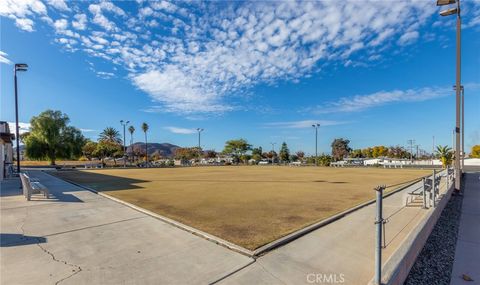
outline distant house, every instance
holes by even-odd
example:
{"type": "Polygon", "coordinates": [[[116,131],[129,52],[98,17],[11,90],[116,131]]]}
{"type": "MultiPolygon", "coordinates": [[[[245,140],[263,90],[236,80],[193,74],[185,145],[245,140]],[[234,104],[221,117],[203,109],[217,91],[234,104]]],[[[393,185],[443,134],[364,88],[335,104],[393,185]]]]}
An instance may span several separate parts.
{"type": "Polygon", "coordinates": [[[14,134],[11,133],[8,123],[0,120],[0,181],[7,177],[9,173],[13,166],[13,149],[12,142],[15,138],[14,134]]]}

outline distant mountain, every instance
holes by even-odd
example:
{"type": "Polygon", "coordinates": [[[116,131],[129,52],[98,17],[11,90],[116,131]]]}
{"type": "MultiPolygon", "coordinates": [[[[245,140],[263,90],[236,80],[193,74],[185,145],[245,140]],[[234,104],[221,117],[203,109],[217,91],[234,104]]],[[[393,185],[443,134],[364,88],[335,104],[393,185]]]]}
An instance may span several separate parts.
{"type": "MultiPolygon", "coordinates": [[[[162,157],[172,157],[174,154],[176,149],[181,147],[179,147],[179,146],[167,143],[148,143],[147,146],[148,150],[148,154],[151,155],[158,151],[162,157]]],[[[134,152],[135,151],[143,151],[145,148],[145,143],[141,142],[137,142],[132,145],[127,147],[127,153],[131,152],[133,147],[134,152]]]]}

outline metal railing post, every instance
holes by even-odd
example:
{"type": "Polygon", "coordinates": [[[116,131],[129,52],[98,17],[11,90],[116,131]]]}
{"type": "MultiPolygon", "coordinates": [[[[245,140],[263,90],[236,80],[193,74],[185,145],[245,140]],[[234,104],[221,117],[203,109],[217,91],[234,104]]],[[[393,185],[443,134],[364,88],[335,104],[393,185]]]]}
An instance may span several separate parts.
{"type": "Polygon", "coordinates": [[[423,185],[423,209],[427,209],[426,198],[427,197],[426,194],[427,187],[426,182],[426,178],[424,178],[422,179],[423,185]]]}
{"type": "Polygon", "coordinates": [[[383,198],[383,192],[386,186],[378,186],[374,189],[376,192],[376,218],[375,222],[376,226],[376,234],[375,257],[375,284],[380,285],[381,283],[381,278],[382,256],[382,235],[383,219],[382,215],[383,209],[382,210],[383,204],[382,206],[383,198]]]}
{"type": "Polygon", "coordinates": [[[436,193],[437,189],[436,184],[437,186],[436,179],[437,179],[436,175],[436,171],[435,169],[433,170],[432,185],[433,183],[432,188],[433,186],[432,190],[433,196],[432,195],[433,201],[433,206],[435,209],[436,205],[436,193]]]}
{"type": "Polygon", "coordinates": [[[446,174],[446,187],[448,192],[449,189],[449,181],[450,179],[449,168],[447,165],[446,174]]]}

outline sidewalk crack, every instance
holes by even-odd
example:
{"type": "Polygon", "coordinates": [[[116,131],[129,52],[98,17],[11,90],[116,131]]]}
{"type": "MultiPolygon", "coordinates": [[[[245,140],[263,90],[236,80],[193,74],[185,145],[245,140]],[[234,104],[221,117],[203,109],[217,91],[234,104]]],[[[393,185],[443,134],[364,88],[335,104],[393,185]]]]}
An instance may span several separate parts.
{"type": "MultiPolygon", "coordinates": [[[[62,263],[68,266],[73,267],[72,271],[73,273],[68,276],[61,279],[55,282],[55,285],[56,285],[63,281],[72,277],[82,271],[82,269],[79,265],[68,263],[69,262],[63,260],[57,259],[53,253],[49,251],[40,244],[41,243],[41,239],[39,238],[35,238],[37,241],[36,245],[45,253],[51,256],[54,261],[60,263],[62,263]]],[[[28,210],[28,206],[25,212],[25,216],[23,220],[22,221],[20,228],[23,236],[25,236],[25,231],[24,227],[27,220],[29,214],[28,210]]]]}

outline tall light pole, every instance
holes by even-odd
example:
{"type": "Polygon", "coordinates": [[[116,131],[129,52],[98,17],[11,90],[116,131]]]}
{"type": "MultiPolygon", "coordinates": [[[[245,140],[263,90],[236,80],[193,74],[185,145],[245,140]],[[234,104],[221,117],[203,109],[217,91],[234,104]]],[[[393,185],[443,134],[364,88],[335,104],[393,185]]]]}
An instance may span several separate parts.
{"type": "Polygon", "coordinates": [[[205,131],[204,130],[203,128],[198,128],[196,129],[198,133],[198,146],[199,156],[201,152],[201,132],[205,131]]]}
{"type": "Polygon", "coordinates": [[[460,0],[437,0],[437,6],[441,6],[453,4],[457,4],[457,8],[451,8],[440,12],[440,16],[445,16],[456,15],[456,84],[455,82],[456,90],[456,113],[455,136],[455,165],[454,169],[455,175],[455,190],[460,191],[461,182],[460,175],[461,177],[460,160],[460,124],[461,116],[460,118],[461,100],[461,17],[460,0]]]}
{"type": "Polygon", "coordinates": [[[17,171],[18,175],[20,172],[20,152],[19,143],[20,139],[19,126],[18,103],[18,98],[17,77],[17,71],[27,71],[28,67],[28,65],[23,63],[19,63],[14,65],[14,82],[15,102],[15,107],[16,127],[16,145],[17,165],[17,171]]]}
{"type": "Polygon", "coordinates": [[[316,124],[312,124],[312,128],[313,126],[315,129],[315,165],[318,166],[318,129],[320,126],[320,124],[318,123],[316,124]]]}
{"type": "Polygon", "coordinates": [[[275,148],[276,143],[274,142],[269,143],[272,145],[272,165],[274,164],[274,160],[275,148]]]}
{"type": "Polygon", "coordinates": [[[123,145],[124,157],[123,155],[124,161],[124,169],[126,166],[126,156],[127,158],[126,151],[126,147],[125,143],[126,137],[126,125],[130,124],[129,123],[129,121],[120,120],[120,122],[123,127],[123,145]]]}

